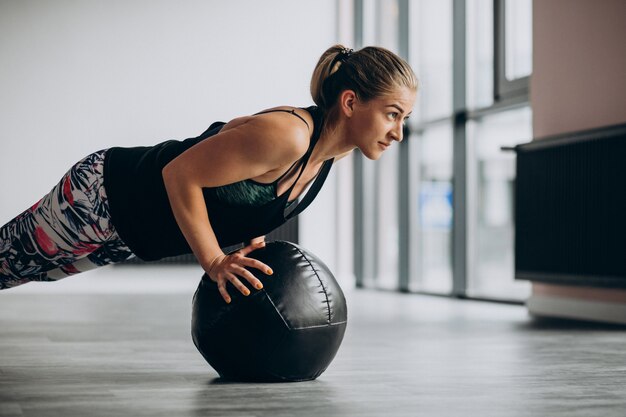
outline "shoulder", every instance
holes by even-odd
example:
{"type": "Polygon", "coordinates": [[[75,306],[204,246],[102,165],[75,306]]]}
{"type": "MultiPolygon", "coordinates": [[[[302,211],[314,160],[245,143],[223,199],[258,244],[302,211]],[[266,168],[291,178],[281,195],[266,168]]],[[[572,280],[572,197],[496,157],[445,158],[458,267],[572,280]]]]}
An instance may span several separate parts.
{"type": "Polygon", "coordinates": [[[235,119],[224,127],[228,129],[228,125],[233,124],[232,128],[246,135],[251,144],[255,143],[264,148],[269,148],[288,158],[297,158],[305,154],[308,149],[313,131],[313,119],[307,110],[287,106],[268,109],[256,114],[235,119]]]}

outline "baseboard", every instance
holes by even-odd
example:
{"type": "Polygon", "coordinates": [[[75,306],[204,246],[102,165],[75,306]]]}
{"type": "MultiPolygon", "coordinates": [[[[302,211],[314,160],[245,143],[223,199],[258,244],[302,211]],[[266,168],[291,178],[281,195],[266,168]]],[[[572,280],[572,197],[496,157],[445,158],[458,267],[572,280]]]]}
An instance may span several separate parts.
{"type": "Polygon", "coordinates": [[[534,294],[527,300],[526,305],[530,314],[538,316],[595,321],[622,324],[626,324],[626,304],[602,301],[576,299],[547,295],[540,295],[534,294]]]}

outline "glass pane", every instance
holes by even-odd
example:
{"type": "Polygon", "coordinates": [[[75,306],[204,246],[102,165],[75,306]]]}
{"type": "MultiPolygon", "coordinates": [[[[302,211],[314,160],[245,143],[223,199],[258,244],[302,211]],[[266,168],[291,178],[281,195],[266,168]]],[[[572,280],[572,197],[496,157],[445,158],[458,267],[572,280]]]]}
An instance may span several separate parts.
{"type": "Polygon", "coordinates": [[[375,45],[387,48],[397,53],[398,51],[398,15],[399,11],[398,4],[398,0],[363,0],[363,46],[368,46],[375,45]]]}
{"type": "Polygon", "coordinates": [[[466,92],[467,106],[472,109],[493,105],[494,66],[493,9],[493,0],[467,0],[466,13],[467,13],[466,54],[467,65],[466,70],[466,77],[467,87],[466,92]]]}
{"type": "Polygon", "coordinates": [[[384,47],[398,53],[398,39],[399,35],[398,26],[398,4],[397,0],[377,0],[377,12],[378,20],[377,37],[378,41],[376,45],[384,47]]]}
{"type": "Polygon", "coordinates": [[[450,124],[446,123],[430,127],[414,140],[418,145],[415,150],[414,161],[418,161],[417,179],[418,189],[417,195],[418,201],[417,206],[417,237],[414,241],[417,252],[417,273],[412,275],[409,285],[410,289],[441,293],[450,293],[452,288],[452,145],[452,128],[450,124]]]}
{"type": "Polygon", "coordinates": [[[452,115],[452,67],[453,63],[452,24],[452,0],[422,0],[421,2],[409,2],[410,14],[409,31],[410,61],[420,81],[419,102],[416,114],[420,120],[425,121],[452,115]]]}
{"type": "Polygon", "coordinates": [[[376,31],[377,25],[376,11],[377,5],[377,0],[363,0],[362,6],[363,8],[363,29],[362,38],[363,46],[374,45],[378,39],[376,31]]]}
{"type": "Polygon", "coordinates": [[[524,77],[530,75],[532,70],[532,0],[505,0],[505,76],[508,80],[512,80],[524,77]]]}
{"type": "Polygon", "coordinates": [[[376,266],[376,288],[397,289],[399,281],[398,274],[398,241],[399,237],[398,224],[398,155],[399,146],[395,145],[388,149],[376,163],[375,169],[376,175],[376,207],[375,212],[376,224],[375,253],[377,257],[376,266]]]}
{"type": "Polygon", "coordinates": [[[522,300],[529,295],[529,283],[524,281],[514,281],[514,231],[513,198],[515,175],[515,153],[500,150],[501,146],[512,146],[532,140],[531,113],[529,106],[485,117],[468,123],[468,246],[468,294],[474,296],[484,296],[522,300]]]}
{"type": "MultiPolygon", "coordinates": [[[[398,276],[398,180],[398,146],[393,146],[385,152],[378,162],[365,161],[373,171],[373,184],[365,184],[374,188],[374,206],[371,215],[374,240],[372,247],[373,251],[365,254],[374,270],[373,282],[366,282],[365,285],[373,285],[378,288],[397,289],[399,281],[398,276]]],[[[364,46],[371,45],[382,46],[398,53],[398,0],[365,0],[363,4],[364,10],[364,46]]]]}
{"type": "Polygon", "coordinates": [[[377,226],[378,200],[377,175],[376,168],[379,161],[372,161],[359,154],[359,159],[361,167],[360,173],[363,185],[361,190],[363,201],[361,208],[363,222],[360,231],[360,241],[356,244],[362,247],[362,277],[361,275],[362,282],[365,287],[375,287],[378,257],[375,252],[378,250],[377,237],[377,226]]]}

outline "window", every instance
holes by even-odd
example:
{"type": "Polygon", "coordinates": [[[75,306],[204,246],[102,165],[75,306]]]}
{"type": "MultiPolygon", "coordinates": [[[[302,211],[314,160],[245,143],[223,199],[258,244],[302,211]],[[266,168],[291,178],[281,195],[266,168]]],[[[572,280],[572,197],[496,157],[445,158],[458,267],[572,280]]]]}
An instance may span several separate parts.
{"type": "Polygon", "coordinates": [[[450,122],[443,122],[430,126],[411,140],[417,145],[411,156],[418,167],[415,180],[417,203],[413,215],[417,220],[417,232],[414,252],[416,267],[408,281],[411,290],[439,293],[450,293],[452,289],[452,221],[453,217],[452,186],[452,146],[453,130],[450,122]]]}
{"type": "Polygon", "coordinates": [[[494,104],[494,42],[493,19],[493,0],[468,0],[466,4],[466,82],[466,104],[468,109],[486,108],[494,104]]]}
{"type": "Polygon", "coordinates": [[[496,60],[495,99],[504,99],[516,96],[528,94],[528,78],[532,69],[532,0],[496,0],[494,4],[496,46],[495,50],[496,60]]]}
{"type": "MultiPolygon", "coordinates": [[[[360,211],[360,219],[355,219],[355,233],[360,235],[355,239],[355,248],[361,253],[355,253],[356,260],[355,269],[358,285],[389,289],[399,289],[398,272],[399,253],[398,238],[399,234],[398,201],[399,190],[395,185],[399,183],[398,154],[398,146],[393,146],[375,163],[364,158],[360,155],[355,156],[355,176],[360,184],[359,196],[355,195],[355,201],[360,211]]],[[[399,0],[365,0],[355,5],[355,9],[362,11],[362,22],[354,27],[362,27],[362,33],[355,38],[361,39],[362,46],[379,45],[399,53],[399,0]]]]}
{"type": "Polygon", "coordinates": [[[409,2],[409,19],[409,61],[417,74],[421,85],[420,87],[419,100],[416,104],[416,116],[414,121],[425,123],[433,120],[451,116],[453,111],[452,104],[452,79],[453,59],[452,36],[452,0],[425,0],[417,2],[409,2]]]}
{"type": "Polygon", "coordinates": [[[467,294],[480,297],[513,299],[522,300],[529,294],[529,284],[524,281],[514,281],[514,226],[513,197],[516,161],[514,153],[502,151],[501,147],[514,145],[528,141],[531,137],[531,112],[529,106],[493,114],[472,120],[468,124],[468,193],[468,279],[467,294]]]}
{"type": "Polygon", "coordinates": [[[404,52],[420,79],[420,90],[414,114],[410,121],[408,141],[376,163],[362,160],[356,161],[355,177],[361,206],[356,213],[355,227],[363,226],[355,239],[356,255],[355,272],[362,275],[361,285],[412,291],[520,301],[528,294],[528,282],[515,282],[513,270],[513,193],[515,181],[515,155],[501,151],[501,146],[511,146],[532,139],[531,111],[528,105],[528,81],[532,68],[532,0],[355,0],[357,47],[373,44],[404,52]]]}

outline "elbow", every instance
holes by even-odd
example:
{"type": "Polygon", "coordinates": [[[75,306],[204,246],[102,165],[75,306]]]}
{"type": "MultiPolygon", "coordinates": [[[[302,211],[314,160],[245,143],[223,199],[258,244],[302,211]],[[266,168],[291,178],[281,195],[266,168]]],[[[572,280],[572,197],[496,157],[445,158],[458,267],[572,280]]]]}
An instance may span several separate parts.
{"type": "Polygon", "coordinates": [[[189,171],[182,165],[173,160],[162,168],[161,173],[162,180],[166,191],[170,196],[174,193],[178,194],[186,192],[185,190],[196,188],[196,185],[189,171]]]}
{"type": "Polygon", "coordinates": [[[202,188],[198,181],[197,177],[187,164],[177,159],[174,159],[164,166],[161,171],[161,175],[166,191],[170,196],[173,194],[186,194],[202,188]]]}

